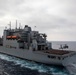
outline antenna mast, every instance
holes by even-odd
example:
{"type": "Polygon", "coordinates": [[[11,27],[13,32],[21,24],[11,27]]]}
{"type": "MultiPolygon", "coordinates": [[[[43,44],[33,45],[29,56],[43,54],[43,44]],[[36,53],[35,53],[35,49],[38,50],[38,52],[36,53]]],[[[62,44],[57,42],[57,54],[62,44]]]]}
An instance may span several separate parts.
{"type": "Polygon", "coordinates": [[[21,23],[19,23],[19,30],[21,27],[21,23]]]}
{"type": "Polygon", "coordinates": [[[8,24],[9,26],[10,31],[11,29],[11,20],[10,23],[8,24]]]}
{"type": "Polygon", "coordinates": [[[17,28],[17,19],[16,21],[16,30],[17,28]]]}

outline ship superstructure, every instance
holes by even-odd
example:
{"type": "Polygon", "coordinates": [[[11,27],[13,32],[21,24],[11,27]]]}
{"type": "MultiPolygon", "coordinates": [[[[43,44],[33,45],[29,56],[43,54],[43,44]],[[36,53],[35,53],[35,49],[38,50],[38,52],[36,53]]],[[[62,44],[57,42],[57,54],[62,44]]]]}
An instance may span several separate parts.
{"type": "Polygon", "coordinates": [[[25,25],[24,29],[19,28],[13,29],[9,28],[11,29],[5,29],[3,35],[3,36],[0,40],[1,40],[0,47],[0,52],[3,53],[11,55],[25,59],[26,59],[38,62],[49,64],[62,65],[62,62],[65,58],[70,57],[76,54],[76,52],[72,51],[61,50],[53,49],[52,48],[52,44],[49,42],[48,42],[46,38],[47,38],[47,35],[44,33],[45,34],[41,33],[37,32],[39,31],[34,31],[27,25],[25,25]]]}
{"type": "Polygon", "coordinates": [[[27,25],[25,25],[24,29],[14,29],[4,30],[3,41],[3,46],[4,46],[8,47],[9,45],[9,47],[19,49],[17,48],[22,49],[29,49],[31,46],[33,50],[42,50],[51,49],[51,43],[47,43],[46,40],[46,34],[39,33],[38,31],[33,31],[30,29],[32,28],[27,25]]]}

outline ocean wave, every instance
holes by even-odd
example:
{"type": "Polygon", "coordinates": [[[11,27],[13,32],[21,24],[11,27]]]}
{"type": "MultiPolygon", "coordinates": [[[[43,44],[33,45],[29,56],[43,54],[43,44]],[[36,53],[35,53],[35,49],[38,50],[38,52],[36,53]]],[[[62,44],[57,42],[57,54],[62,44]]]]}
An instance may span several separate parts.
{"type": "Polygon", "coordinates": [[[33,62],[35,61],[31,61],[25,60],[11,56],[3,54],[0,54],[0,59],[2,59],[10,62],[14,62],[15,65],[20,65],[22,67],[28,68],[32,70],[37,70],[38,72],[42,72],[51,74],[56,75],[68,75],[67,70],[66,72],[65,68],[61,68],[61,66],[59,69],[59,66],[54,66],[50,65],[50,66],[44,64],[33,62]]]}

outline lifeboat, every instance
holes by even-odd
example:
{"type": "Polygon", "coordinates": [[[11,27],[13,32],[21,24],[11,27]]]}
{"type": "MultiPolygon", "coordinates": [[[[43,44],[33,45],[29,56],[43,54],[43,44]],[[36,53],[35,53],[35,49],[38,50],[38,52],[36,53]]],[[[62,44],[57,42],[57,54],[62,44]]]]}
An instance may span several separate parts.
{"type": "Polygon", "coordinates": [[[10,39],[11,39],[11,36],[8,36],[5,38],[10,39]]]}
{"type": "Polygon", "coordinates": [[[8,36],[5,38],[10,39],[17,39],[19,37],[17,36],[8,36]]]}
{"type": "Polygon", "coordinates": [[[17,39],[19,37],[15,36],[12,36],[12,39],[17,39]]]}

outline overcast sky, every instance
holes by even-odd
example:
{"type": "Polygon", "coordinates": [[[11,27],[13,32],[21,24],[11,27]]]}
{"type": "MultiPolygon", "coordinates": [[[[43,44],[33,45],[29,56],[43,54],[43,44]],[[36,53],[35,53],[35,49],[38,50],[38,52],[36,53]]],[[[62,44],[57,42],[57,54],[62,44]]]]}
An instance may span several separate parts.
{"type": "Polygon", "coordinates": [[[76,41],[76,0],[0,0],[0,28],[1,32],[0,30],[0,35],[2,35],[2,31],[5,27],[6,26],[8,27],[9,22],[11,21],[12,25],[12,28],[15,27],[15,21],[18,20],[18,23],[21,23],[22,27],[27,24],[33,28],[33,30],[37,30],[41,32],[46,33],[48,37],[47,38],[48,40],[53,41],[76,41]],[[36,26],[36,28],[33,27],[36,26]]]}

